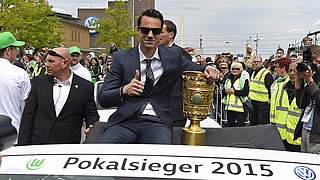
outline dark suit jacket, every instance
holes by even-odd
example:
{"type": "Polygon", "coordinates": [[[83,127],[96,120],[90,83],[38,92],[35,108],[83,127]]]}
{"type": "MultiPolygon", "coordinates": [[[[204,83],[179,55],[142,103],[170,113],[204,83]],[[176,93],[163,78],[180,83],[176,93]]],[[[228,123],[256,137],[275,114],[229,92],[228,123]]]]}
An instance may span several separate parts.
{"type": "Polygon", "coordinates": [[[99,118],[93,96],[93,87],[92,83],[74,74],[68,98],[57,118],[56,115],[53,99],[53,92],[54,78],[48,75],[36,77],[32,82],[32,86],[31,91],[26,101],[26,104],[22,116],[18,141],[18,144],[51,144],[74,143],[80,143],[81,135],[81,129],[84,118],[88,127],[90,125],[99,120],[99,118]]]}
{"type": "Polygon", "coordinates": [[[22,62],[21,63],[21,59],[14,61],[13,64],[25,70],[26,70],[22,62]]]}
{"type": "Polygon", "coordinates": [[[114,55],[111,69],[105,78],[104,83],[100,91],[98,98],[100,105],[105,108],[110,107],[118,106],[117,111],[111,115],[108,121],[108,126],[116,124],[124,120],[133,114],[148,100],[149,100],[155,111],[165,125],[172,127],[172,122],[169,115],[171,108],[171,96],[173,88],[181,74],[182,71],[187,70],[203,71],[205,66],[198,65],[184,58],[181,53],[177,48],[170,48],[159,45],[158,51],[164,72],[157,83],[153,87],[151,94],[142,93],[142,96],[129,96],[126,102],[122,102],[120,94],[120,88],[125,85],[130,83],[130,82],[135,76],[136,70],[140,70],[140,62],[138,49],[137,45],[136,47],[120,51],[114,55]]]}
{"type": "MultiPolygon", "coordinates": [[[[180,76],[179,75],[178,80],[175,85],[172,94],[171,104],[172,110],[171,108],[170,116],[173,122],[173,126],[176,127],[184,127],[188,118],[184,117],[183,108],[183,102],[182,87],[183,85],[182,80],[182,76],[180,76]]],[[[192,61],[192,59],[191,55],[182,48],[174,43],[173,42],[172,48],[176,48],[180,50],[183,56],[190,61],[192,61]]]]}
{"type": "Polygon", "coordinates": [[[174,43],[173,43],[172,47],[176,47],[176,48],[180,49],[181,52],[184,57],[189,60],[192,61],[192,56],[186,51],[181,47],[177,45],[174,43]]]}

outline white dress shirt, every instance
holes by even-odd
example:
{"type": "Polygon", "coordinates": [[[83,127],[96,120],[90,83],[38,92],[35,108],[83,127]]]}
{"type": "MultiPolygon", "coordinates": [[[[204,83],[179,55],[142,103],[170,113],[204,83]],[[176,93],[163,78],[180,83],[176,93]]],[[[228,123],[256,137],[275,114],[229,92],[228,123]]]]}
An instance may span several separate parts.
{"type": "Polygon", "coordinates": [[[68,80],[62,82],[58,79],[54,78],[55,83],[53,87],[53,100],[56,113],[57,118],[58,117],[63,107],[66,102],[69,95],[70,90],[72,82],[73,77],[73,73],[72,72],[68,80]]]}
{"type": "Polygon", "coordinates": [[[24,106],[26,100],[29,94],[31,87],[30,80],[28,75],[25,70],[12,64],[6,59],[0,58],[0,94],[1,92],[0,101],[0,114],[9,116],[12,120],[11,123],[17,130],[19,133],[19,129],[24,106]]]}
{"type": "Polygon", "coordinates": [[[75,73],[77,75],[91,82],[92,82],[91,75],[87,68],[86,68],[79,63],[75,65],[70,67],[71,71],[75,73]]]}
{"type": "MultiPolygon", "coordinates": [[[[154,54],[150,59],[154,59],[151,62],[151,67],[155,78],[154,85],[157,83],[163,73],[163,68],[158,51],[158,48],[157,48],[154,54]]],[[[140,68],[141,82],[144,82],[145,84],[146,78],[146,64],[147,66],[146,59],[147,59],[141,50],[140,46],[141,44],[138,45],[139,52],[140,64],[140,68]]],[[[156,117],[156,113],[150,103],[148,103],[143,113],[144,114],[155,115],[156,117]]]]}

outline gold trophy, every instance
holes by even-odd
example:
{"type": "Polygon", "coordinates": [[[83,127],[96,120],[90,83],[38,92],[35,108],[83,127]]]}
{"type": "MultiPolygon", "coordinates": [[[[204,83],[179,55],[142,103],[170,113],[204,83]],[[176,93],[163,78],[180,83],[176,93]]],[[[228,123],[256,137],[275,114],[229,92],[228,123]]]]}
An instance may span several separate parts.
{"type": "Polygon", "coordinates": [[[184,71],[182,77],[183,75],[183,84],[184,110],[184,114],[191,122],[189,127],[183,129],[182,133],[181,144],[190,145],[205,145],[205,130],[200,127],[200,121],[207,118],[209,114],[210,105],[212,101],[214,84],[207,84],[207,80],[205,76],[202,72],[196,71],[184,71]]]}

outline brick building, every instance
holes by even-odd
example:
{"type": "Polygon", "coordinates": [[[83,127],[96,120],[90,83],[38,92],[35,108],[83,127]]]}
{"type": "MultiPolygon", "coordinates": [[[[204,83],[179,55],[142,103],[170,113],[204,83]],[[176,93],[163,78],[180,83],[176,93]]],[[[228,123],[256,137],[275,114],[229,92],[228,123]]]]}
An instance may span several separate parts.
{"type": "MultiPolygon", "coordinates": [[[[103,8],[79,8],[78,11],[78,17],[79,21],[77,21],[81,24],[84,24],[87,18],[90,18],[91,16],[95,17],[99,19],[104,18],[110,18],[110,16],[109,15],[105,13],[105,9],[103,8]]],[[[134,10],[134,15],[135,17],[141,15],[142,12],[147,9],[151,8],[155,8],[155,0],[128,0],[128,9],[129,7],[132,11],[132,7],[134,10]]],[[[99,36],[99,33],[90,33],[89,43],[90,45],[90,49],[99,50],[103,50],[109,46],[105,44],[101,44],[97,45],[96,43],[99,36]]],[[[115,1],[108,1],[108,7],[114,7],[115,1]]],[[[136,28],[136,21],[135,23],[134,22],[136,28]]],[[[138,43],[136,42],[136,40],[134,44],[138,43]]]]}
{"type": "Polygon", "coordinates": [[[61,31],[62,29],[62,38],[65,39],[61,44],[64,46],[77,46],[83,50],[84,51],[88,51],[90,47],[89,44],[89,28],[82,25],[83,24],[78,23],[78,19],[71,16],[72,15],[60,13],[55,13],[55,16],[57,16],[59,20],[62,24],[61,31]]]}

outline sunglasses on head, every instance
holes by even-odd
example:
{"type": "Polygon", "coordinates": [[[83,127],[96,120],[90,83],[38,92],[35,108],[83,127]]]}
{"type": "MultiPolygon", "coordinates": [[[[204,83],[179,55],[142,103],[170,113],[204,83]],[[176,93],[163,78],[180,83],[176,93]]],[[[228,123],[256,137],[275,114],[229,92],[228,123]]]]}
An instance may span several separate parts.
{"type": "Polygon", "coordinates": [[[46,53],[46,58],[48,54],[49,55],[59,57],[63,59],[64,61],[65,59],[63,56],[52,50],[48,50],[47,55],[46,53]]]}
{"type": "Polygon", "coordinates": [[[153,35],[159,35],[160,34],[162,29],[160,28],[153,28],[143,27],[139,27],[139,28],[141,32],[142,33],[146,35],[149,34],[150,30],[152,31],[153,35]]]}

